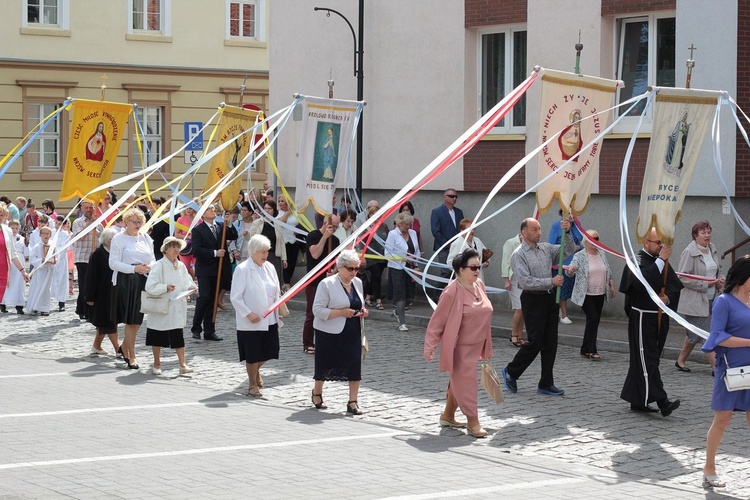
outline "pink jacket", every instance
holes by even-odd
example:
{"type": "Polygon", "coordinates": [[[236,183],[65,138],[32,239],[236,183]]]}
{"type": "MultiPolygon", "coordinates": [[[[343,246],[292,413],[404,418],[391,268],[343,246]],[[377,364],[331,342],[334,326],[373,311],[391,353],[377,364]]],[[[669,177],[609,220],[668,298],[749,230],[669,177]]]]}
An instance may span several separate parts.
{"type": "MultiPolygon", "coordinates": [[[[463,303],[459,298],[458,281],[454,280],[446,286],[440,297],[437,307],[432,316],[426,330],[424,346],[425,357],[434,352],[435,348],[440,344],[439,370],[451,373],[453,369],[454,350],[458,340],[458,334],[463,316],[463,303]]],[[[491,331],[488,330],[482,356],[483,360],[493,357],[491,331]]],[[[483,296],[486,296],[485,287],[482,281],[478,279],[477,283],[483,296]]]]}

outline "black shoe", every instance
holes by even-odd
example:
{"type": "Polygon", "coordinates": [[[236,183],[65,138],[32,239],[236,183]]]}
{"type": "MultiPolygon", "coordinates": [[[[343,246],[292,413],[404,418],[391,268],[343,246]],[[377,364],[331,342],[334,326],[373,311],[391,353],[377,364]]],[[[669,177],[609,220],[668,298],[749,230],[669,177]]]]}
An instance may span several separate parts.
{"type": "Polygon", "coordinates": [[[511,377],[507,372],[507,370],[504,366],[501,371],[505,387],[512,393],[517,393],[517,385],[516,380],[511,377]]]}
{"type": "Polygon", "coordinates": [[[223,337],[218,336],[214,333],[210,334],[205,334],[204,337],[205,340],[216,341],[222,341],[223,339],[223,337]]]}
{"type": "Polygon", "coordinates": [[[658,410],[648,405],[639,405],[631,404],[631,410],[633,411],[647,413],[656,413],[660,410],[658,410]]]}
{"type": "Polygon", "coordinates": [[[657,402],[657,403],[663,417],[668,417],[675,410],[680,407],[680,401],[681,400],[677,399],[673,401],[669,401],[670,400],[666,399],[662,400],[657,402]]]}
{"type": "Polygon", "coordinates": [[[17,314],[24,315],[25,313],[22,306],[16,306],[16,308],[17,314]]]}
{"type": "Polygon", "coordinates": [[[87,319],[86,315],[80,314],[79,315],[79,320],[82,321],[86,321],[87,319]]]}
{"type": "Polygon", "coordinates": [[[6,305],[4,305],[0,304],[0,313],[8,313],[8,311],[6,305]]]}
{"type": "Polygon", "coordinates": [[[556,387],[555,385],[551,385],[547,387],[538,387],[537,392],[542,394],[556,396],[560,396],[564,395],[565,391],[556,387]]]}
{"type": "Polygon", "coordinates": [[[195,339],[200,340],[201,338],[201,333],[199,332],[193,332],[192,334],[192,338],[195,339]]]}
{"type": "Polygon", "coordinates": [[[65,310],[65,303],[61,302],[57,305],[59,305],[59,312],[64,312],[65,310]]]}
{"type": "Polygon", "coordinates": [[[675,365],[675,366],[679,371],[684,372],[691,372],[691,369],[685,366],[681,366],[676,360],[675,365]]]}

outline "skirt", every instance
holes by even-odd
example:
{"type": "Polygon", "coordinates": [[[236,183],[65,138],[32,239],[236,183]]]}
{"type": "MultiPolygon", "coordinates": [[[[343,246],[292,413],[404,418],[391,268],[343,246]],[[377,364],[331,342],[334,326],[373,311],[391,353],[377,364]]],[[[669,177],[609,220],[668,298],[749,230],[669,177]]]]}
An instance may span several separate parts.
{"type": "MultiPolygon", "coordinates": [[[[713,299],[709,301],[709,312],[708,316],[704,317],[684,315],[685,320],[691,324],[706,331],[710,331],[711,326],[712,314],[711,314],[713,299]]],[[[703,343],[706,340],[688,330],[685,331],[688,343],[693,344],[703,343]]]]}
{"type": "Polygon", "coordinates": [[[183,329],[179,328],[168,330],[155,330],[147,327],[146,336],[146,346],[163,347],[165,348],[170,347],[174,349],[180,348],[184,348],[185,344],[183,334],[183,329]]]}
{"type": "Polygon", "coordinates": [[[316,344],[315,349],[315,362],[314,379],[320,381],[361,381],[361,323],[359,318],[349,318],[341,334],[332,334],[315,329],[316,344]]]}
{"type": "Polygon", "coordinates": [[[268,331],[237,331],[237,341],[240,361],[244,361],[249,364],[252,363],[264,362],[270,359],[279,359],[280,346],[278,328],[278,324],[269,325],[268,331]]]}
{"type": "Polygon", "coordinates": [[[141,325],[143,322],[144,314],[140,312],[141,304],[140,296],[145,287],[147,276],[139,274],[128,274],[118,273],[117,279],[117,283],[112,291],[110,314],[114,323],[123,323],[127,325],[141,325]]]}

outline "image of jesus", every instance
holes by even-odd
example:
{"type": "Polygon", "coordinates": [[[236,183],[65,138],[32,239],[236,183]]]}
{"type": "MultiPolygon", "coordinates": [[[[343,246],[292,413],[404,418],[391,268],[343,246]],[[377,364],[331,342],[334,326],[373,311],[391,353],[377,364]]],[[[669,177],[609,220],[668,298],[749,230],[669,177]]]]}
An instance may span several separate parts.
{"type": "Polygon", "coordinates": [[[101,162],[104,158],[104,154],[106,146],[106,137],[104,134],[104,122],[98,122],[95,133],[90,137],[86,145],[86,160],[92,160],[101,162]]]}

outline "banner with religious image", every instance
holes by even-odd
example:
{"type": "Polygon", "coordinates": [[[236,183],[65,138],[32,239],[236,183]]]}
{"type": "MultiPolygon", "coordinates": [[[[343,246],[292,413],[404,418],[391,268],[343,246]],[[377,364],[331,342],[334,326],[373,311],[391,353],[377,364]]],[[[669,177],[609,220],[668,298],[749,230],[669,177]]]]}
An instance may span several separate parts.
{"type": "MultiPolygon", "coordinates": [[[[253,134],[240,134],[255,125],[257,116],[261,111],[240,108],[235,106],[226,105],[221,109],[217,126],[218,130],[216,135],[217,147],[232,140],[233,144],[222,149],[210,162],[207,174],[207,178],[202,193],[205,194],[214,190],[226,175],[229,175],[248,154],[253,134]]],[[[238,176],[221,191],[220,201],[224,210],[230,210],[236,205],[242,185],[241,176],[238,176]]]]}
{"type": "MultiPolygon", "coordinates": [[[[122,138],[126,128],[128,117],[134,107],[130,104],[126,104],[76,99],[73,104],[73,112],[70,137],[60,196],[61,202],[77,196],[83,197],[111,179],[122,138]]],[[[88,195],[91,201],[98,202],[104,198],[104,190],[88,195]]]]}
{"type": "Polygon", "coordinates": [[[613,106],[616,91],[621,82],[545,69],[542,78],[540,131],[540,143],[544,143],[557,132],[562,130],[559,136],[547,145],[538,156],[537,177],[540,181],[553,171],[558,171],[556,175],[540,186],[537,191],[537,204],[541,213],[546,213],[556,198],[564,211],[577,215],[584,213],[590,198],[591,188],[597,172],[602,143],[601,139],[585,150],[581,150],[609,125],[611,113],[595,114],[613,106]],[[570,159],[566,167],[561,166],[570,159]]]}
{"type": "Polygon", "coordinates": [[[673,243],[675,226],[680,216],[681,208],[690,182],[696,167],[700,151],[706,135],[706,129],[716,110],[722,92],[672,88],[656,88],[653,113],[653,125],[641,195],[638,218],[636,222],[636,236],[640,244],[647,236],[651,227],[656,227],[660,239],[667,244],[673,243]]]}
{"type": "Polygon", "coordinates": [[[363,106],[360,102],[319,98],[306,96],[300,104],[303,110],[303,118],[295,199],[298,210],[302,213],[310,202],[316,211],[323,214],[332,214],[332,198],[340,179],[344,178],[349,167],[349,154],[354,136],[356,122],[363,106]]]}

